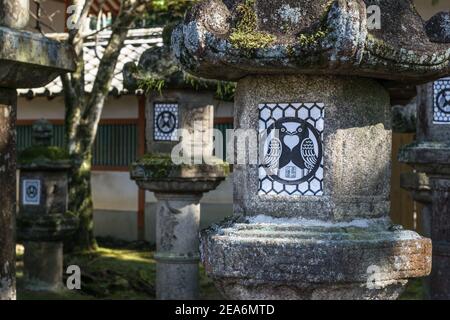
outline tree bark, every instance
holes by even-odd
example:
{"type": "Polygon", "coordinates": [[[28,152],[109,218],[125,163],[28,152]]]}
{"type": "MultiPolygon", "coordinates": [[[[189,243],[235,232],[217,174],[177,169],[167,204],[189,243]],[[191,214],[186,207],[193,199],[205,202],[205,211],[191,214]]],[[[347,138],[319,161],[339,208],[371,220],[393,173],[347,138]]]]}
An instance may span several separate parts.
{"type": "MultiPolygon", "coordinates": [[[[129,30],[133,23],[144,11],[151,1],[147,0],[122,0],[120,10],[111,29],[112,33],[101,60],[91,94],[85,93],[83,48],[84,36],[80,30],[71,31],[69,35],[69,43],[75,47],[77,68],[75,72],[62,78],[66,110],[66,137],[67,149],[72,158],[73,166],[69,180],[69,209],[80,218],[80,225],[74,237],[66,243],[66,250],[91,250],[97,248],[93,230],[94,225],[93,218],[94,208],[92,199],[91,184],[92,150],[104,104],[108,95],[117,62],[129,30]]],[[[74,0],[72,4],[85,6],[79,19],[84,20],[87,16],[88,8],[94,0],[74,0]]],[[[84,25],[84,21],[77,24],[84,25]]]]}
{"type": "Polygon", "coordinates": [[[17,92],[13,89],[0,88],[0,300],[15,300],[16,296],[15,283],[15,223],[16,201],[16,125],[17,92]]]}
{"type": "Polygon", "coordinates": [[[92,197],[91,180],[91,168],[92,158],[90,152],[84,156],[82,156],[74,161],[70,177],[69,198],[69,210],[72,212],[76,212],[80,220],[78,231],[65,245],[65,249],[71,251],[95,250],[97,246],[94,234],[93,214],[94,210],[92,197]]]}

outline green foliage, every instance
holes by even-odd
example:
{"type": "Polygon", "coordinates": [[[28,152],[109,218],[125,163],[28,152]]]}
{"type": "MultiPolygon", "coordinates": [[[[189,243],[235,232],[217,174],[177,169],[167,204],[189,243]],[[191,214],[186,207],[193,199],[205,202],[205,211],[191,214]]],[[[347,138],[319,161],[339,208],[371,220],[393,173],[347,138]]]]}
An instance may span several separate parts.
{"type": "Polygon", "coordinates": [[[148,94],[155,91],[160,93],[161,95],[163,89],[165,85],[165,80],[163,79],[159,79],[148,77],[141,79],[138,80],[138,88],[142,90],[147,94],[148,94]]]}
{"type": "Polygon", "coordinates": [[[236,88],[236,83],[233,82],[219,81],[217,83],[216,93],[215,95],[219,100],[228,101],[233,101],[234,99],[236,88]]]}
{"type": "Polygon", "coordinates": [[[399,300],[424,300],[426,297],[425,290],[423,282],[423,279],[411,279],[408,283],[408,284],[404,292],[400,297],[399,300]]]}
{"type": "Polygon", "coordinates": [[[28,148],[21,152],[18,156],[18,162],[21,164],[29,164],[33,163],[37,161],[54,161],[69,160],[70,157],[67,151],[59,147],[53,146],[33,146],[28,148]]]}
{"type": "Polygon", "coordinates": [[[215,97],[220,100],[227,101],[233,101],[236,87],[236,83],[232,82],[222,81],[215,81],[207,80],[197,77],[183,71],[184,82],[196,90],[204,89],[208,89],[215,86],[216,88],[215,97]]]}
{"type": "Polygon", "coordinates": [[[275,36],[265,32],[260,32],[256,31],[257,27],[257,17],[254,8],[255,0],[246,0],[245,3],[239,4],[236,9],[240,19],[237,23],[236,27],[230,35],[230,41],[235,47],[247,50],[265,48],[277,40],[275,36]]]}
{"type": "Polygon", "coordinates": [[[135,74],[137,79],[138,88],[142,90],[147,94],[154,92],[161,94],[164,88],[170,85],[170,81],[173,81],[172,77],[178,73],[181,78],[182,76],[182,83],[178,83],[178,85],[182,85],[183,83],[191,87],[196,91],[204,89],[206,90],[216,88],[215,97],[220,100],[227,101],[233,101],[236,87],[236,83],[232,82],[207,80],[192,75],[181,70],[177,66],[177,70],[172,70],[173,74],[158,75],[153,72],[149,74],[141,70],[137,70],[135,74]]]}

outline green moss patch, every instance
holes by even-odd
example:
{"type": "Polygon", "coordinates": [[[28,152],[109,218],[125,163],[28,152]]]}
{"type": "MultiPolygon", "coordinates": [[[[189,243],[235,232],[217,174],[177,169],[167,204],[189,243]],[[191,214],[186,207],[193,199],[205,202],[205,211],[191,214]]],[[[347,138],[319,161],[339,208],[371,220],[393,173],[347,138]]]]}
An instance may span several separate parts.
{"type": "Polygon", "coordinates": [[[236,9],[236,10],[240,17],[235,29],[233,31],[230,36],[230,41],[232,45],[238,48],[249,50],[264,48],[270,45],[277,40],[276,36],[265,32],[257,31],[257,17],[254,8],[255,0],[246,0],[245,3],[239,4],[236,9]]]}
{"type": "Polygon", "coordinates": [[[298,39],[299,44],[303,46],[309,46],[317,44],[319,41],[325,38],[329,31],[325,28],[311,34],[300,34],[297,39],[298,39]]]}
{"type": "MultiPolygon", "coordinates": [[[[52,293],[46,292],[32,292],[24,289],[23,268],[23,246],[17,246],[17,264],[18,300],[108,300],[113,299],[136,300],[150,300],[155,299],[156,262],[153,258],[154,254],[150,245],[146,244],[137,248],[133,246],[120,246],[120,248],[101,247],[92,252],[82,252],[64,255],[64,262],[65,268],[70,265],[78,265],[81,270],[81,290],[64,290],[52,293]]],[[[211,280],[207,278],[202,267],[200,277],[200,299],[221,299],[220,293],[216,290],[211,280]]]]}
{"type": "Polygon", "coordinates": [[[50,162],[69,160],[70,157],[67,151],[61,148],[54,146],[33,146],[28,148],[21,152],[18,156],[18,164],[31,164],[37,162],[49,161],[50,162]]]}
{"type": "Polygon", "coordinates": [[[297,35],[297,39],[298,43],[302,46],[311,46],[316,45],[328,35],[332,31],[328,25],[328,17],[332,7],[335,1],[330,1],[326,6],[325,11],[322,17],[321,17],[319,25],[312,32],[306,33],[301,33],[297,35]]]}
{"type": "Polygon", "coordinates": [[[229,174],[230,170],[229,164],[218,158],[214,157],[208,159],[207,163],[199,164],[174,164],[169,154],[147,154],[131,165],[131,171],[133,172],[137,168],[146,172],[142,177],[151,180],[156,180],[168,178],[174,176],[178,177],[183,176],[183,172],[186,170],[190,170],[195,171],[201,175],[208,176],[209,173],[218,174],[222,174],[226,176],[229,174]]]}

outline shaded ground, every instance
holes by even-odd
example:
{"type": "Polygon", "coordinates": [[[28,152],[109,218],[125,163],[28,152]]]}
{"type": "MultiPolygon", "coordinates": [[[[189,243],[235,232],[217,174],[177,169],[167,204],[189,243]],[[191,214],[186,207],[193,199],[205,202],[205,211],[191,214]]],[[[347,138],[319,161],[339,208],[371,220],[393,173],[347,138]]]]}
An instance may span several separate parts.
{"type": "MultiPolygon", "coordinates": [[[[32,292],[24,289],[23,280],[23,247],[18,246],[17,255],[17,283],[18,299],[29,300],[61,299],[65,300],[80,299],[129,299],[133,300],[142,299],[155,299],[155,276],[156,266],[152,251],[141,248],[110,248],[102,246],[94,253],[79,253],[65,257],[65,265],[79,265],[82,272],[82,289],[72,291],[66,290],[56,293],[32,292]]],[[[206,277],[203,269],[201,269],[200,287],[200,299],[220,299],[221,297],[211,281],[206,277]]]]}
{"type": "MultiPolygon", "coordinates": [[[[149,246],[145,244],[131,244],[103,241],[100,248],[95,253],[79,253],[65,257],[65,265],[77,264],[82,269],[82,289],[73,291],[66,290],[56,293],[38,293],[25,290],[23,284],[23,247],[18,246],[17,255],[17,277],[18,299],[27,300],[69,300],[116,299],[155,299],[155,290],[154,286],[156,266],[153,257],[153,250],[148,250],[149,246]],[[112,244],[116,248],[111,248],[112,244]]],[[[201,299],[222,299],[211,280],[206,277],[203,269],[201,269],[201,299]]],[[[400,300],[419,300],[424,298],[421,280],[411,280],[400,300]]]]}

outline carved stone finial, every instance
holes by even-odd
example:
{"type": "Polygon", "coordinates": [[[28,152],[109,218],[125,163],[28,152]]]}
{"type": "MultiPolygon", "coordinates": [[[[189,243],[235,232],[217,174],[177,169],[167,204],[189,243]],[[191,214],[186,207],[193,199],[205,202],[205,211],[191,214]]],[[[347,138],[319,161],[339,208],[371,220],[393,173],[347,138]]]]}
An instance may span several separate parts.
{"type": "Polygon", "coordinates": [[[37,146],[50,146],[51,144],[51,140],[53,136],[53,126],[49,121],[44,119],[39,119],[41,120],[38,120],[34,123],[32,128],[33,132],[32,137],[33,135],[33,144],[37,146]]]}
{"type": "Polygon", "coordinates": [[[426,31],[428,36],[432,42],[441,43],[450,43],[450,11],[448,12],[441,12],[432,17],[425,25],[426,31]]]}

